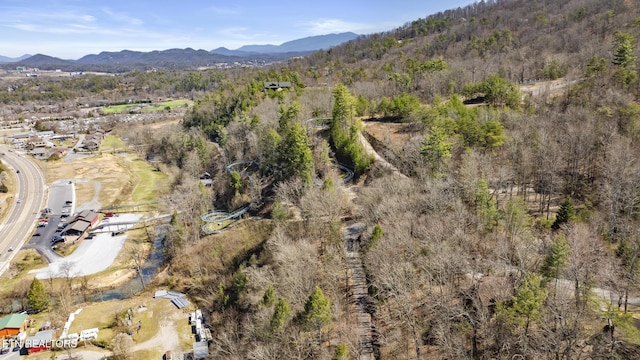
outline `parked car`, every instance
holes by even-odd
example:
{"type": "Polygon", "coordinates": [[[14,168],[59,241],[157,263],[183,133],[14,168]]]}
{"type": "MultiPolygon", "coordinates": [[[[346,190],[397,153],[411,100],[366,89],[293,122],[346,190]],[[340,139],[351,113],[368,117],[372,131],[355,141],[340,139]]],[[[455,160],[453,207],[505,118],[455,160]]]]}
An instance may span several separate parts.
{"type": "Polygon", "coordinates": [[[103,216],[108,217],[113,217],[114,215],[114,213],[110,212],[108,212],[103,216]]]}
{"type": "Polygon", "coordinates": [[[71,205],[73,202],[71,200],[67,200],[66,202],[65,200],[65,205],[71,205]]]}
{"type": "Polygon", "coordinates": [[[59,242],[63,242],[64,240],[64,238],[58,235],[54,235],[51,239],[51,244],[55,244],[59,242]]]}
{"type": "Polygon", "coordinates": [[[41,236],[41,233],[39,232],[35,232],[37,233],[34,233],[33,237],[34,235],[34,237],[37,236],[41,236]]]}
{"type": "Polygon", "coordinates": [[[0,349],[0,354],[7,354],[11,349],[8,347],[0,349]]]}
{"type": "Polygon", "coordinates": [[[8,251],[11,252],[14,250],[13,247],[9,247],[8,251]]]}

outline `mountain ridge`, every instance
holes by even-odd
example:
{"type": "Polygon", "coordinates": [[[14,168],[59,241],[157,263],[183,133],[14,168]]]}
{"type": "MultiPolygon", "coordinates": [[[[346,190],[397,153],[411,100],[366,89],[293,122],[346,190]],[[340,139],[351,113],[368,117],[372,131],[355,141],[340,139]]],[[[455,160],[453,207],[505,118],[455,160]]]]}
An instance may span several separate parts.
{"type": "Polygon", "coordinates": [[[209,51],[201,49],[197,50],[189,47],[182,49],[177,48],[162,50],[155,50],[147,52],[129,50],[125,49],[120,51],[104,51],[97,54],[88,54],[76,60],[62,59],[43,54],[18,58],[18,60],[6,57],[0,57],[0,59],[9,59],[14,61],[0,62],[5,69],[14,66],[27,66],[45,69],[61,69],[67,71],[88,71],[96,69],[102,70],[121,71],[147,69],[151,68],[184,69],[206,66],[223,63],[231,63],[258,64],[276,61],[283,61],[294,57],[308,55],[316,51],[329,48],[357,38],[359,35],[347,31],[347,33],[331,34],[308,37],[287,42],[280,45],[247,45],[235,50],[220,48],[209,51]]]}
{"type": "Polygon", "coordinates": [[[14,58],[0,55],[0,64],[15,62],[20,61],[24,59],[28,58],[32,56],[31,54],[24,54],[24,55],[14,58]]]}
{"type": "Polygon", "coordinates": [[[283,43],[280,45],[273,45],[269,44],[263,45],[246,45],[234,50],[228,50],[232,52],[255,53],[281,53],[301,51],[315,51],[323,49],[327,49],[355,39],[360,36],[358,34],[351,32],[346,32],[342,33],[337,33],[322,35],[312,36],[294,40],[283,43]]]}

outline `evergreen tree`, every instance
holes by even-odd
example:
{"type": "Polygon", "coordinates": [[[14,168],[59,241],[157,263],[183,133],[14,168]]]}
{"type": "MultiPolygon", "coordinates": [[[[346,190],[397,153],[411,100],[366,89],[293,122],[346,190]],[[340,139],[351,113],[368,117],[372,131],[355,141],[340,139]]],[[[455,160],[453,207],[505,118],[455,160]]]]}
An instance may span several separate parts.
{"type": "Polygon", "coordinates": [[[547,278],[558,278],[559,274],[566,265],[570,250],[570,248],[567,242],[564,234],[561,234],[554,239],[548,254],[547,255],[544,260],[543,266],[541,270],[542,274],[547,278]]]}
{"type": "Polygon", "coordinates": [[[333,191],[334,189],[334,184],[332,178],[328,178],[326,179],[325,179],[322,185],[322,189],[326,191],[333,191]]]}
{"type": "Polygon", "coordinates": [[[330,131],[331,139],[338,155],[344,158],[354,166],[356,174],[361,174],[369,168],[372,161],[371,157],[366,154],[363,146],[360,140],[361,129],[362,125],[356,117],[356,101],[345,86],[341,84],[334,89],[334,98],[335,102],[332,114],[333,117],[330,126],[330,131]]]}
{"type": "Polygon", "coordinates": [[[260,161],[263,173],[272,173],[277,177],[281,176],[282,170],[279,162],[280,154],[280,148],[283,140],[280,134],[275,129],[270,129],[260,138],[260,145],[262,152],[262,157],[260,161]]]}
{"type": "Polygon", "coordinates": [[[430,133],[425,138],[421,152],[431,164],[433,174],[436,175],[440,173],[440,169],[443,161],[451,156],[452,143],[447,141],[447,137],[444,131],[438,127],[433,127],[430,133]]]}
{"type": "Polygon", "coordinates": [[[485,231],[492,231],[497,227],[498,219],[498,212],[494,202],[487,183],[485,179],[480,179],[478,182],[476,194],[476,208],[479,221],[485,231]]]}
{"type": "Polygon", "coordinates": [[[297,119],[301,111],[301,106],[298,102],[292,104],[288,107],[283,104],[280,105],[279,110],[279,123],[280,131],[285,132],[285,129],[290,126],[291,123],[297,119]]]}
{"type": "Polygon", "coordinates": [[[382,236],[383,235],[383,231],[382,227],[378,224],[376,224],[373,229],[368,247],[368,249],[374,248],[377,244],[379,240],[382,236]]]}
{"type": "Polygon", "coordinates": [[[616,47],[612,63],[617,66],[624,67],[635,67],[636,56],[635,55],[635,38],[631,34],[623,32],[617,31],[614,35],[614,39],[616,47]]]}
{"type": "Polygon", "coordinates": [[[242,187],[241,174],[236,171],[232,171],[230,174],[230,188],[236,192],[237,193],[242,187]]]}
{"type": "Polygon", "coordinates": [[[540,276],[532,273],[527,276],[517,290],[516,295],[512,297],[512,305],[506,308],[502,308],[498,311],[503,315],[505,315],[508,321],[520,326],[524,326],[525,330],[524,335],[527,336],[531,321],[538,319],[540,315],[540,309],[547,295],[547,292],[540,276]]]}
{"type": "Polygon", "coordinates": [[[638,76],[635,65],[637,58],[635,55],[635,45],[636,41],[632,34],[618,31],[614,35],[614,39],[616,47],[612,63],[618,67],[614,72],[614,76],[623,86],[627,87],[637,82],[638,76]]]}
{"type": "Polygon", "coordinates": [[[270,328],[273,333],[277,333],[281,331],[284,327],[291,312],[290,306],[284,298],[280,298],[276,303],[273,316],[270,322],[270,328]]]}
{"type": "Polygon", "coordinates": [[[320,333],[320,329],[331,322],[332,317],[330,299],[324,296],[323,292],[319,286],[315,286],[315,287],[305,304],[303,313],[302,314],[302,318],[309,328],[316,328],[320,333]]]}
{"type": "Polygon", "coordinates": [[[342,343],[340,343],[336,348],[336,349],[332,358],[332,360],[348,360],[349,358],[349,351],[346,344],[342,343]]]}
{"type": "Polygon", "coordinates": [[[313,154],[308,144],[308,138],[304,129],[300,124],[294,123],[289,126],[286,134],[283,140],[280,154],[280,158],[284,167],[284,177],[299,176],[308,183],[312,181],[314,174],[313,154]]]}
{"type": "Polygon", "coordinates": [[[49,303],[49,297],[46,291],[42,282],[35,277],[30,286],[29,291],[27,297],[28,303],[28,307],[36,311],[36,312],[40,312],[44,310],[48,307],[49,303]]]}
{"type": "Polygon", "coordinates": [[[573,202],[571,198],[567,198],[561,205],[561,206],[557,213],[556,218],[554,222],[551,227],[555,230],[558,230],[562,224],[575,220],[576,214],[573,202]]]}
{"type": "Polygon", "coordinates": [[[508,80],[497,74],[490,74],[486,80],[478,83],[465,85],[462,90],[463,95],[467,97],[472,97],[482,95],[485,97],[486,101],[493,105],[493,106],[504,105],[511,108],[520,108],[521,98],[520,91],[516,85],[509,82],[508,80]]]}
{"type": "Polygon", "coordinates": [[[270,284],[267,289],[266,289],[261,302],[263,306],[270,307],[274,304],[275,300],[275,291],[274,287],[270,284]]]}
{"type": "Polygon", "coordinates": [[[503,145],[507,138],[507,137],[504,133],[504,126],[500,122],[496,121],[490,121],[482,125],[482,131],[484,135],[484,147],[487,149],[491,149],[499,147],[503,145]]]}

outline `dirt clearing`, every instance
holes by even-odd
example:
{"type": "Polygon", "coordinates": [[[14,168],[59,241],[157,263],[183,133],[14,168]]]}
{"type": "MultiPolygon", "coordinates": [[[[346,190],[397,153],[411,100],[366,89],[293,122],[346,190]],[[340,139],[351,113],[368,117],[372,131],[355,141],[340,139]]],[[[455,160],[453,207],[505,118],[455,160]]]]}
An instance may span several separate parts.
{"type": "MultiPolygon", "coordinates": [[[[120,195],[131,178],[131,174],[127,170],[125,164],[129,162],[133,161],[133,157],[127,157],[117,156],[110,154],[101,154],[85,158],[77,159],[70,163],[66,163],[62,160],[53,162],[41,162],[46,178],[46,183],[52,183],[57,180],[64,179],[79,179],[99,181],[103,190],[99,196],[99,201],[104,205],[112,204],[120,195]]],[[[92,200],[95,194],[95,187],[91,184],[77,184],[76,195],[78,204],[92,200]]]]}

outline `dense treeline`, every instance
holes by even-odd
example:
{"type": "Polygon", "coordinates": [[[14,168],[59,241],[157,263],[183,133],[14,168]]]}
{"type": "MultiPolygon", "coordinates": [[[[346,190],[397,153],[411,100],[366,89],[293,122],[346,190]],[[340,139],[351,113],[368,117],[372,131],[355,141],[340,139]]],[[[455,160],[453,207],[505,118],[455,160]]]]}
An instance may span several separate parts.
{"type": "Polygon", "coordinates": [[[102,100],[110,102],[125,102],[130,99],[143,96],[166,97],[201,97],[204,93],[221,88],[226,75],[221,70],[191,71],[161,71],[151,72],[134,72],[117,75],[94,75],[90,74],[69,76],[30,78],[10,81],[6,81],[0,89],[0,102],[7,104],[13,103],[36,102],[42,102],[46,103],[73,100],[75,107],[87,103],[96,103],[102,100]]]}

